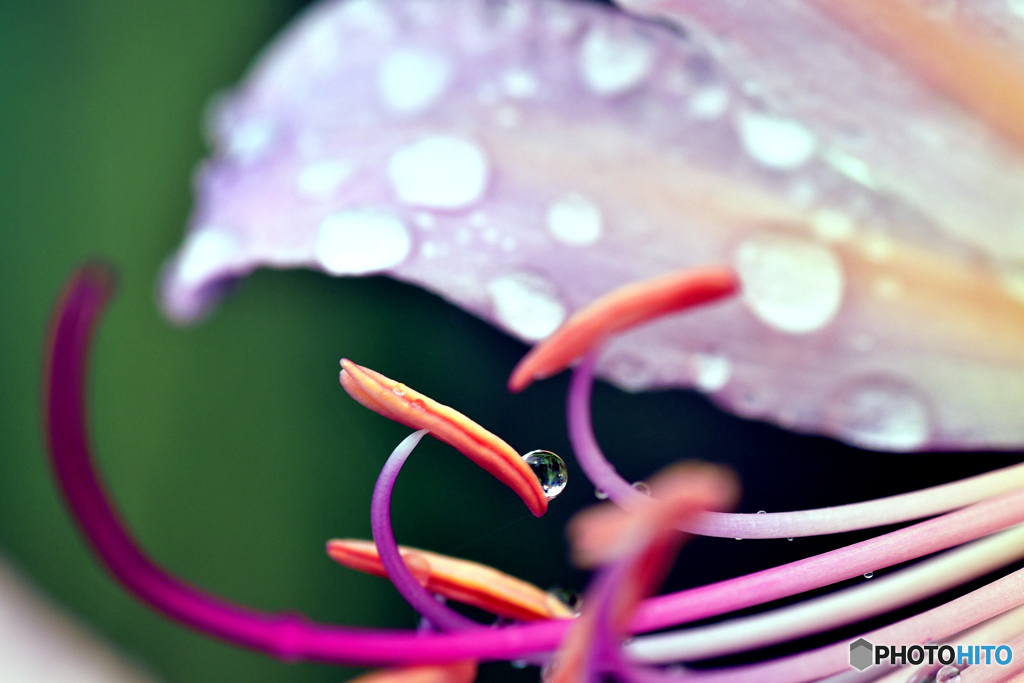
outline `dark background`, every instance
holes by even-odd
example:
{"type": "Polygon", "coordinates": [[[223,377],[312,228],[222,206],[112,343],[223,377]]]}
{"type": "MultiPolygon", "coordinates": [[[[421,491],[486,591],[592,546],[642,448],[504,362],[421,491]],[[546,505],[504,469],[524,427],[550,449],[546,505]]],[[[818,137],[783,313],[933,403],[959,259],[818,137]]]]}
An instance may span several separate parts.
{"type": "MultiPolygon", "coordinates": [[[[322,545],[330,537],[369,537],[370,489],[387,454],[408,431],[360,407],[337,386],[338,359],[344,354],[462,410],[521,450],[545,448],[564,454],[570,465],[570,486],[543,520],[529,517],[516,497],[451,449],[426,439],[401,476],[395,496],[395,527],[399,541],[486,562],[539,584],[584,588],[587,577],[568,566],[562,528],[572,512],[595,499],[572,460],[564,430],[564,374],[513,397],[503,390],[504,380],[526,347],[426,292],[383,279],[333,279],[311,272],[261,271],[244,282],[207,321],[192,329],[177,329],[161,318],[153,299],[158,268],[180,242],[190,206],[190,173],[205,151],[199,129],[204,106],[213,94],[237,81],[257,53],[303,4],[270,0],[189,0],[170,2],[0,2],[0,551],[66,608],[166,681],[340,681],[353,671],[306,664],[286,665],[205,639],[155,616],[119,590],[89,555],[60,504],[45,464],[39,409],[41,356],[50,306],[72,268],[91,257],[104,257],[118,266],[121,291],[98,333],[90,393],[95,448],[112,491],[144,546],[171,570],[217,593],[266,610],[297,610],[317,619],[350,624],[410,627],[416,619],[387,582],[339,568],[326,558],[322,545]]],[[[723,415],[701,396],[683,391],[631,396],[600,384],[595,395],[595,419],[603,447],[625,476],[639,480],[676,459],[695,458],[730,463],[745,481],[742,511],[773,511],[842,503],[893,493],[1010,463],[1015,456],[876,455],[723,415]]],[[[858,539],[858,535],[821,540],[767,541],[701,540],[687,547],[669,584],[672,589],[744,573],[858,539]]],[[[536,671],[495,664],[483,668],[482,680],[536,680],[536,671]]]]}

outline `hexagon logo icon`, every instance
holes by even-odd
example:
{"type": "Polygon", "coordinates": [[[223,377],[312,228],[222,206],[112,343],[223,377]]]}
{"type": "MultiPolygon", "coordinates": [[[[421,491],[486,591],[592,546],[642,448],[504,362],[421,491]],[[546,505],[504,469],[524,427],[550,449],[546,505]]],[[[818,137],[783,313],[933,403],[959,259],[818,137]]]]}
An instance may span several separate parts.
{"type": "Polygon", "coordinates": [[[860,671],[862,671],[872,665],[873,644],[862,638],[850,644],[850,665],[860,671]]]}

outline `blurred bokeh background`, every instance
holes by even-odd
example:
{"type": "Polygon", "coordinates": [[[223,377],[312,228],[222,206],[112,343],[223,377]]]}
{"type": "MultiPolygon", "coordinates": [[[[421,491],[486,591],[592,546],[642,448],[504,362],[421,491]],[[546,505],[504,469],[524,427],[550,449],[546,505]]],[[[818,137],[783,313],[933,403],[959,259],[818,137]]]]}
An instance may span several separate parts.
{"type": "MultiPolygon", "coordinates": [[[[562,529],[571,513],[595,499],[572,460],[564,429],[565,375],[511,397],[502,386],[525,346],[428,293],[381,278],[335,279],[309,272],[262,271],[243,282],[211,317],[192,329],[175,328],[161,317],[153,300],[161,265],[180,241],[190,208],[190,174],[205,152],[200,123],[210,98],[239,80],[256,54],[303,6],[295,0],[183,0],[175,3],[23,1],[0,4],[0,556],[103,639],[162,681],[341,681],[356,671],[305,664],[283,664],[206,639],[153,615],[114,585],[81,542],[51,483],[43,446],[39,386],[49,309],[70,271],[89,257],[109,260],[119,271],[120,291],[98,334],[91,385],[93,441],[112,493],[146,549],[173,571],[210,590],[265,610],[298,610],[316,619],[360,625],[411,627],[416,619],[387,582],[336,567],[322,550],[329,537],[369,537],[370,489],[389,451],[409,431],[359,407],[337,385],[338,358],[348,356],[462,410],[522,451],[543,447],[565,455],[570,467],[570,486],[542,521],[531,518],[512,494],[449,448],[426,440],[403,472],[396,491],[395,524],[399,541],[486,562],[547,587],[584,588],[587,577],[568,566],[562,529]]],[[[700,394],[676,392],[631,396],[602,384],[595,395],[596,430],[623,474],[638,480],[678,458],[698,458],[730,463],[745,481],[744,512],[848,503],[1007,464],[1013,456],[875,455],[721,414],[700,394]]],[[[669,586],[675,588],[739,574],[850,541],[844,539],[750,542],[703,540],[687,548],[669,586]]],[[[481,680],[536,680],[536,672],[495,664],[484,667],[481,680]]],[[[14,680],[0,658],[0,681],[14,680]]]]}

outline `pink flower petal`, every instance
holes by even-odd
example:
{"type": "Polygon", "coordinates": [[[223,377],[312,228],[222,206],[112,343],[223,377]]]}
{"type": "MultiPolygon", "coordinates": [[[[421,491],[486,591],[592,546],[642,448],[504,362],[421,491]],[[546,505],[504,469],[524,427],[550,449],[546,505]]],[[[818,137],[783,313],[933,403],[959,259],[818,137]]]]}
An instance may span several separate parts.
{"type": "MultiPolygon", "coordinates": [[[[627,389],[693,385],[736,413],[882,450],[1019,446],[1024,434],[1016,408],[1024,402],[1024,269],[1024,160],[1001,138],[839,22],[797,2],[785,5],[693,0],[633,4],[684,19],[684,34],[595,5],[547,0],[351,0],[315,6],[271,47],[238,90],[220,102],[211,124],[217,151],[198,173],[198,200],[187,239],[166,270],[162,296],[168,316],[185,323],[201,317],[225,282],[260,267],[309,267],[337,275],[383,273],[426,287],[530,343],[545,338],[575,311],[618,286],[686,267],[729,261],[743,279],[744,299],[693,316],[665,319],[609,343],[599,373],[627,389]]],[[[1020,41],[1021,31],[999,30],[1007,50],[1020,41]]],[[[990,29],[1013,17],[989,21],[980,10],[970,16],[990,29]]]]}

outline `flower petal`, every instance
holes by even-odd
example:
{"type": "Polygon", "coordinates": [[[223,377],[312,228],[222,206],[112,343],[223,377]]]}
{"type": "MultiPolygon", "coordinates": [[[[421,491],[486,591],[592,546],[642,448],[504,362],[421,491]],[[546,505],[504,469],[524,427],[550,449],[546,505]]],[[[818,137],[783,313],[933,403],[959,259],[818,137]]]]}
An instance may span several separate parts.
{"type": "MultiPolygon", "coordinates": [[[[694,385],[737,413],[879,449],[896,451],[1023,444],[1024,425],[1008,406],[1024,403],[1024,269],[1023,157],[978,121],[812,2],[746,4],[703,0],[632,0],[633,9],[670,17],[686,35],[588,3],[516,0],[498,6],[479,0],[449,1],[352,0],[315,7],[272,47],[237,92],[221,100],[211,124],[218,151],[198,174],[198,202],[187,241],[167,269],[163,290],[165,309],[177,321],[195,320],[230,280],[260,267],[312,267],[334,274],[384,273],[429,288],[530,343],[545,338],[571,314],[619,286],[699,264],[731,262],[744,280],[744,298],[693,320],[670,320],[616,339],[597,370],[626,389],[694,385]],[[824,55],[803,45],[828,45],[824,55]]],[[[1011,46],[1018,44],[1008,16],[984,24],[1011,46]]]]}
{"type": "Polygon", "coordinates": [[[451,445],[516,492],[535,516],[541,516],[546,512],[548,503],[542,486],[530,467],[517,452],[501,439],[460,413],[374,371],[356,364],[346,359],[342,359],[341,384],[350,395],[364,406],[388,418],[415,429],[426,429],[437,438],[451,445]]]}
{"type": "MultiPolygon", "coordinates": [[[[534,585],[482,564],[404,546],[400,546],[400,552],[407,565],[424,587],[431,592],[505,617],[526,621],[557,618],[563,619],[572,618],[574,614],[565,604],[534,585]]],[[[386,573],[373,542],[351,539],[330,540],[326,548],[332,559],[347,567],[386,578],[386,573]]]]}

